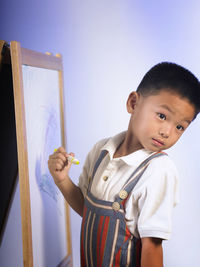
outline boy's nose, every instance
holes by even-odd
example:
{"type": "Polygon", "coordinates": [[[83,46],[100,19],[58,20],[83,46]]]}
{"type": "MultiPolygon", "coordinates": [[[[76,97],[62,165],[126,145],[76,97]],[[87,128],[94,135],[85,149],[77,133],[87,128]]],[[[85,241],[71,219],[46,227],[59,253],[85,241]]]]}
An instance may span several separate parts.
{"type": "Polygon", "coordinates": [[[170,135],[171,130],[171,126],[170,125],[166,125],[161,128],[160,129],[159,134],[164,138],[168,138],[170,135]]]}
{"type": "Polygon", "coordinates": [[[168,138],[169,136],[165,131],[165,134],[162,130],[160,133],[160,135],[164,138],[168,138]]]}

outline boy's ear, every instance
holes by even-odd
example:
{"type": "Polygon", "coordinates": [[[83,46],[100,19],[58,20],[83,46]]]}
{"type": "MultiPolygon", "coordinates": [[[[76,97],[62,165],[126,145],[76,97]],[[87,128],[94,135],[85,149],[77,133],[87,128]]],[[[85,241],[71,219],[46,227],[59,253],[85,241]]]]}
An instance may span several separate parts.
{"type": "Polygon", "coordinates": [[[132,114],[134,111],[136,105],[139,99],[139,94],[136,92],[131,92],[127,100],[127,104],[125,105],[127,105],[127,109],[128,113],[132,114]]]}

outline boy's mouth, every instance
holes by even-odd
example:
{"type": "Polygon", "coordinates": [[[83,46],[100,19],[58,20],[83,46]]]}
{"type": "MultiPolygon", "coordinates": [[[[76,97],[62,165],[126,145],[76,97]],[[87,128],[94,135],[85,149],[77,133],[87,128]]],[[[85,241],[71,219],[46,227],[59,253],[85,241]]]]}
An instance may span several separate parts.
{"type": "Polygon", "coordinates": [[[164,145],[164,141],[163,143],[162,141],[158,139],[152,138],[153,142],[154,145],[155,143],[155,145],[160,147],[164,145]]]}

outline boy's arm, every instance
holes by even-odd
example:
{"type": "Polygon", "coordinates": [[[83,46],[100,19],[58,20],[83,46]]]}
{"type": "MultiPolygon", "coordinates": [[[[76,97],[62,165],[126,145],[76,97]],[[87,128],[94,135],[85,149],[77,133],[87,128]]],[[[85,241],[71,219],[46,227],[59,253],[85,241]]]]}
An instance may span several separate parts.
{"type": "Polygon", "coordinates": [[[69,176],[67,176],[67,178],[61,182],[59,183],[55,182],[58,187],[62,193],[64,197],[70,206],[81,216],[83,215],[84,199],[83,195],[79,187],[74,184],[71,180],[69,176]]]}
{"type": "Polygon", "coordinates": [[[142,238],[142,243],[141,262],[141,267],[163,267],[163,256],[162,243],[162,239],[157,238],[145,237],[146,238],[142,238]]]}
{"type": "MultiPolygon", "coordinates": [[[[48,166],[55,183],[58,187],[62,193],[64,197],[71,207],[81,216],[82,216],[84,203],[84,198],[80,188],[73,183],[68,175],[69,170],[71,166],[71,162],[68,162],[67,158],[69,154],[67,154],[64,148],[61,147],[55,151],[52,155],[50,155],[48,162],[48,166]]],[[[74,156],[71,152],[70,155],[74,156]]]]}

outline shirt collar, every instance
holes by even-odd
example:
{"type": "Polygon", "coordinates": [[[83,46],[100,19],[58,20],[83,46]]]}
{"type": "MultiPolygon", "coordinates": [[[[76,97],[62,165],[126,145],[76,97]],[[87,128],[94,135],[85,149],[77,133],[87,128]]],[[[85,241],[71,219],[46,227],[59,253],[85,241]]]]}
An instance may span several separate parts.
{"type": "MultiPolygon", "coordinates": [[[[153,153],[154,152],[149,151],[145,149],[140,149],[128,155],[120,157],[121,158],[116,158],[116,160],[121,160],[125,162],[127,164],[133,166],[137,166],[141,163],[153,153]]],[[[101,150],[107,150],[111,160],[113,160],[113,156],[117,148],[124,139],[125,137],[126,131],[118,134],[113,137],[109,138],[105,145],[103,146],[101,150]]],[[[115,161],[115,158],[114,159],[115,161]]]]}

